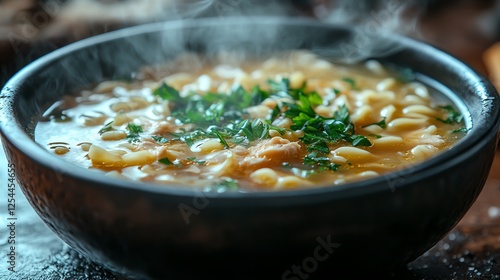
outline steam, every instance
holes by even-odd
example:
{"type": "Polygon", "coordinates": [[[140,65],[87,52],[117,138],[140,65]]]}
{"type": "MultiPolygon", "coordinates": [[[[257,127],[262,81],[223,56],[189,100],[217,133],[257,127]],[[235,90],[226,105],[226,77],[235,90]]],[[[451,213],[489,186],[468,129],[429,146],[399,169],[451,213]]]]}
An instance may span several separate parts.
{"type": "MultiPolygon", "coordinates": [[[[270,0],[266,1],[256,1],[250,6],[249,1],[239,0],[214,0],[210,8],[209,16],[214,16],[221,18],[240,16],[285,15],[295,17],[298,11],[299,16],[313,16],[322,22],[348,28],[353,31],[352,36],[339,38],[330,38],[330,43],[323,40],[321,44],[309,46],[311,50],[336,62],[355,63],[371,57],[382,57],[399,50],[399,46],[386,38],[393,33],[417,35],[417,25],[419,16],[418,2],[414,0],[367,0],[363,1],[339,0],[319,1],[320,5],[315,1],[305,1],[311,7],[312,11],[298,9],[297,3],[304,3],[304,1],[277,1],[270,0]]],[[[258,41],[274,40],[278,42],[272,46],[281,45],[297,46],[302,45],[300,31],[293,34],[282,34],[278,27],[270,27],[259,34],[258,41]]],[[[228,33],[236,40],[248,41],[248,33],[245,29],[238,32],[228,29],[228,33]]],[[[264,51],[267,44],[263,46],[253,46],[260,51],[264,51]]],[[[223,42],[225,38],[219,37],[223,42]]],[[[228,26],[229,29],[234,27],[228,26]]]]}
{"type": "MultiPolygon", "coordinates": [[[[76,23],[82,28],[81,22],[88,22],[88,28],[92,29],[92,21],[102,25],[103,19],[120,24],[137,24],[145,22],[164,22],[167,31],[161,33],[160,38],[141,37],[141,40],[125,39],[118,44],[114,43],[93,53],[77,54],[71,59],[72,63],[62,62],[65,73],[51,73],[51,77],[70,79],[79,84],[96,81],[103,78],[125,77],[133,69],[138,69],[143,65],[160,64],[188,50],[194,49],[213,57],[222,52],[231,52],[238,49],[249,50],[258,55],[295,47],[299,48],[305,46],[310,50],[335,61],[354,63],[369,57],[383,56],[398,50],[397,46],[386,41],[384,35],[391,32],[406,33],[415,30],[417,16],[408,17],[406,13],[413,1],[397,0],[360,1],[340,0],[322,1],[323,5],[310,10],[301,10],[292,4],[305,1],[260,0],[256,1],[236,0],[144,0],[131,1],[111,0],[74,0],[58,6],[47,6],[46,12],[58,21],[76,23]],[[338,32],[330,32],[328,27],[317,31],[326,33],[310,35],[312,29],[299,27],[293,28],[278,25],[271,21],[265,26],[265,18],[245,20],[245,16],[268,16],[266,15],[291,16],[291,22],[302,20],[296,16],[308,17],[310,21],[312,14],[322,23],[341,25],[355,31],[348,36],[338,32]],[[221,20],[221,24],[211,27],[187,30],[180,28],[167,29],[173,20],[189,23],[191,18],[213,17],[212,23],[221,20]],[[94,65],[95,72],[91,76],[82,75],[77,64],[88,63],[94,65]]],[[[237,60],[244,61],[250,55],[243,52],[237,60]]],[[[54,0],[50,3],[64,3],[59,0],[54,0]]],[[[91,30],[86,33],[92,36],[95,30],[91,30]]],[[[311,0],[306,2],[311,5],[317,2],[311,0]]],[[[56,85],[52,85],[48,88],[56,90],[56,85]]],[[[42,28],[33,30],[42,33],[42,28]]]]}
{"type": "MultiPolygon", "coordinates": [[[[68,16],[80,11],[94,11],[98,8],[84,5],[110,5],[116,21],[140,21],[138,15],[144,16],[144,11],[157,11],[148,22],[158,21],[157,29],[164,22],[165,30],[152,37],[142,36],[140,40],[134,39],[134,34],[117,44],[113,43],[105,48],[100,48],[99,53],[87,54],[79,60],[96,65],[94,75],[106,78],[126,77],[131,69],[138,69],[146,65],[161,64],[187,51],[198,51],[210,58],[218,57],[221,53],[230,53],[231,64],[237,64],[253,56],[264,56],[276,51],[298,48],[306,48],[334,62],[355,63],[367,58],[383,56],[398,50],[396,45],[385,39],[385,35],[392,32],[405,33],[415,30],[416,19],[404,18],[405,12],[411,3],[399,0],[360,1],[338,0],[326,1],[324,6],[318,6],[312,11],[320,22],[342,26],[354,32],[341,32],[324,26],[316,30],[298,25],[294,27],[275,24],[279,22],[261,18],[246,19],[245,16],[290,15],[294,10],[293,1],[284,2],[273,0],[252,2],[244,0],[187,0],[183,1],[169,0],[113,1],[95,4],[96,0],[71,1],[65,9],[68,16]],[[190,19],[205,17],[212,18],[211,25],[184,29],[180,27],[169,29],[173,25],[190,24],[190,19]],[[175,24],[170,22],[177,19],[175,24]]],[[[74,66],[78,63],[66,63],[64,67],[67,75],[83,84],[93,80],[95,76],[84,78],[74,66]]],[[[99,14],[94,14],[95,17],[103,17],[110,7],[99,14]]],[[[293,16],[288,22],[304,20],[293,16]]],[[[199,56],[200,60],[207,59],[199,56]]]]}
{"type": "Polygon", "coordinates": [[[56,16],[64,22],[86,22],[107,23],[127,25],[145,23],[155,21],[186,19],[195,17],[212,5],[217,0],[186,0],[182,1],[176,0],[143,0],[129,1],[107,0],[96,1],[94,0],[74,0],[56,10],[61,12],[56,16]]]}
{"type": "Polygon", "coordinates": [[[341,62],[354,63],[370,57],[382,57],[397,51],[399,47],[385,38],[393,33],[405,34],[416,34],[419,15],[418,9],[411,9],[416,7],[416,2],[412,1],[395,0],[361,1],[333,0],[326,5],[320,6],[315,9],[316,14],[322,21],[327,23],[348,26],[353,29],[354,35],[348,40],[341,42],[338,48],[327,50],[325,49],[317,50],[323,53],[327,53],[341,62]],[[410,13],[409,10],[418,11],[415,13],[410,13]]]}

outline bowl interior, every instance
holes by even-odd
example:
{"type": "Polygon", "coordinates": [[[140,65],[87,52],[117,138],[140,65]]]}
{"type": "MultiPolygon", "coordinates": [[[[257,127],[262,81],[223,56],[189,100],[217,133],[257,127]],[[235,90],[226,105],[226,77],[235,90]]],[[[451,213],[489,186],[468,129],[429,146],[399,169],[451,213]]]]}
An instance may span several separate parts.
{"type": "MultiPolygon", "coordinates": [[[[219,19],[151,24],[102,35],[76,43],[52,53],[31,64],[10,80],[2,91],[1,105],[3,109],[0,120],[3,136],[39,163],[55,168],[63,173],[100,182],[110,180],[102,176],[91,175],[85,170],[74,171],[74,166],[52,156],[32,141],[35,124],[43,112],[63,95],[104,79],[130,79],[140,66],[160,64],[187,50],[213,55],[221,51],[241,51],[259,55],[281,50],[307,49],[335,61],[349,61],[375,58],[386,64],[412,69],[417,79],[436,89],[454,103],[466,117],[466,124],[471,130],[454,148],[412,168],[412,175],[424,171],[438,172],[445,162],[457,156],[498,130],[498,102],[495,90],[487,81],[464,64],[449,55],[423,43],[399,36],[386,34],[368,34],[343,26],[331,26],[311,20],[291,20],[276,18],[226,20],[223,24],[219,19]]],[[[332,188],[328,191],[340,191],[371,192],[380,190],[370,187],[388,179],[385,175],[376,178],[332,188]]],[[[183,189],[174,187],[158,188],[154,186],[141,186],[141,189],[157,192],[174,192],[178,194],[187,194],[183,189]]],[[[135,188],[137,184],[118,180],[115,186],[135,188]]],[[[391,176],[398,177],[398,172],[405,174],[406,170],[397,170],[391,176]]],[[[294,191],[287,191],[284,195],[294,195],[294,191]]],[[[242,194],[224,194],[230,196],[239,196],[242,194]]],[[[263,194],[245,194],[259,196],[263,194]]]]}
{"type": "Polygon", "coordinates": [[[368,34],[343,26],[332,26],[312,20],[272,18],[226,19],[210,19],[151,24],[105,34],[76,43],[56,51],[27,66],[7,83],[0,97],[0,130],[9,156],[19,159],[19,178],[27,185],[22,187],[30,202],[48,225],[66,242],[95,261],[116,270],[124,267],[144,275],[171,273],[183,266],[186,271],[193,271],[192,256],[203,259],[207,268],[224,263],[223,271],[233,265],[256,271],[261,269],[256,262],[264,266],[281,260],[281,272],[310,255],[320,237],[343,244],[328,260],[331,266],[341,267],[345,262],[368,264],[374,267],[400,265],[415,258],[436,243],[462,216],[477,196],[487,175],[496,145],[500,114],[498,94],[487,80],[453,57],[426,44],[395,35],[383,34],[368,34]],[[417,79],[434,88],[455,104],[466,117],[469,133],[451,149],[420,164],[367,180],[317,189],[271,192],[239,193],[223,193],[210,199],[210,205],[188,225],[179,214],[178,205],[192,203],[200,194],[185,188],[140,183],[110,178],[78,167],[50,154],[33,140],[34,126],[44,111],[64,95],[105,79],[129,78],[141,66],[162,63],[187,50],[213,54],[223,50],[261,54],[288,49],[307,49],[336,61],[375,58],[384,63],[412,69],[417,79]]]}

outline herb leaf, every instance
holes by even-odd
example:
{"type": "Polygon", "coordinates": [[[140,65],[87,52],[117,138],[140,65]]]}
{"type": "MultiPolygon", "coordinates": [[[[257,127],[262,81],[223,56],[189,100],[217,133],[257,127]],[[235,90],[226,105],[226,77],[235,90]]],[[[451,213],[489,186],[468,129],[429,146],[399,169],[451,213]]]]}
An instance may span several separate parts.
{"type": "Polygon", "coordinates": [[[167,138],[155,135],[152,135],[151,138],[157,142],[161,144],[167,143],[170,140],[167,138]]]}
{"type": "Polygon", "coordinates": [[[354,89],[356,88],[356,82],[355,80],[351,78],[346,77],[342,79],[344,81],[348,83],[349,85],[350,83],[351,88],[354,89]]]}
{"type": "Polygon", "coordinates": [[[239,186],[238,181],[233,179],[227,178],[225,178],[220,181],[216,183],[211,187],[214,188],[218,191],[234,191],[238,190],[239,186]]]}
{"type": "Polygon", "coordinates": [[[196,157],[188,157],[187,160],[197,164],[199,165],[203,165],[207,162],[206,161],[202,160],[197,160],[196,157]]]}
{"type": "Polygon", "coordinates": [[[361,127],[363,128],[374,125],[376,125],[382,128],[386,128],[387,126],[386,122],[386,118],[384,117],[381,121],[374,123],[363,126],[361,127]]]}
{"type": "Polygon", "coordinates": [[[107,123],[98,131],[99,136],[100,135],[101,135],[106,132],[109,131],[113,130],[112,123],[113,125],[113,121],[111,121],[107,123]]]}
{"type": "Polygon", "coordinates": [[[339,167],[340,165],[331,162],[331,160],[327,157],[318,155],[318,153],[314,152],[312,152],[305,156],[304,160],[304,164],[309,166],[316,167],[320,170],[325,170],[336,171],[339,167]]]}
{"type": "Polygon", "coordinates": [[[470,130],[465,127],[462,127],[454,130],[452,130],[452,133],[468,133],[469,131],[470,130]]]}
{"type": "Polygon", "coordinates": [[[224,147],[224,148],[229,149],[229,146],[227,142],[224,138],[219,131],[215,130],[213,130],[213,133],[219,138],[220,142],[224,147]]]}
{"type": "Polygon", "coordinates": [[[164,100],[170,100],[175,102],[176,103],[183,101],[183,99],[180,95],[178,91],[174,88],[165,83],[163,83],[160,87],[153,91],[153,96],[158,96],[164,100]]]}
{"type": "Polygon", "coordinates": [[[139,134],[143,132],[142,128],[140,125],[136,125],[132,123],[128,123],[126,128],[129,132],[126,137],[130,143],[139,141],[140,136],[139,134]]]}
{"type": "Polygon", "coordinates": [[[159,159],[158,161],[163,164],[168,165],[173,165],[173,161],[172,163],[168,158],[164,157],[166,158],[159,159]]]}
{"type": "Polygon", "coordinates": [[[445,106],[439,107],[445,110],[447,114],[447,118],[445,119],[437,118],[437,120],[442,122],[446,124],[458,124],[462,122],[463,116],[460,112],[456,111],[454,107],[450,105],[445,106]]]}

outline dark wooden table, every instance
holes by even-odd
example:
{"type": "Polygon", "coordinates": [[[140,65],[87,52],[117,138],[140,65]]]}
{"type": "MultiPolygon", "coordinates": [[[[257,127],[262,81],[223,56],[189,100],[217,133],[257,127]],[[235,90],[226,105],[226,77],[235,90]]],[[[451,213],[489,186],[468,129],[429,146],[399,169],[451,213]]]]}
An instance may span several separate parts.
{"type": "MultiPolygon", "coordinates": [[[[454,229],[432,249],[408,265],[407,269],[389,274],[385,278],[400,279],[500,279],[500,151],[498,153],[483,191],[471,209],[454,229]]],[[[0,0],[0,85],[14,72],[34,58],[50,50],[87,36],[146,21],[166,19],[164,14],[149,13],[147,18],[139,9],[139,14],[125,21],[119,18],[106,16],[106,10],[99,13],[78,12],[78,6],[65,10],[63,4],[51,10],[39,5],[44,1],[18,0],[0,0]]],[[[7,189],[6,184],[7,162],[0,152],[0,279],[122,279],[81,256],[66,245],[46,227],[29,205],[20,190],[16,188],[17,214],[18,219],[16,231],[17,253],[17,273],[7,271],[7,247],[5,231],[7,221],[6,202],[7,189]]],[[[437,46],[457,56],[485,75],[489,75],[482,56],[485,50],[500,38],[496,1],[457,1],[451,6],[448,1],[436,1],[428,0],[425,6],[411,7],[405,10],[403,16],[418,19],[415,29],[405,31],[409,35],[437,46]]],[[[296,14],[328,18],[328,14],[310,8],[305,1],[296,1],[297,5],[279,13],[296,14]]],[[[216,16],[221,16],[245,6],[244,1],[219,1],[218,8],[214,10],[216,16]]],[[[328,8],[328,1],[316,1],[328,8]]],[[[118,5],[120,1],[110,1],[110,5],[118,5]]]]}

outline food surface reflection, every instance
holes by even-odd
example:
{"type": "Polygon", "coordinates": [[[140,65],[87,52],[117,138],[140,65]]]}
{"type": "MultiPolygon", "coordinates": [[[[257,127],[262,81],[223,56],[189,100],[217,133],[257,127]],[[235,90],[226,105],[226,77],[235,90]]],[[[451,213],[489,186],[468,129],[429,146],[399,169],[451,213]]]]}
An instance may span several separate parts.
{"type": "Polygon", "coordinates": [[[207,190],[244,192],[312,188],[343,183],[377,176],[424,160],[452,147],[467,131],[462,115],[451,102],[424,84],[413,80],[407,71],[391,72],[378,62],[373,60],[357,66],[338,65],[304,50],[277,54],[270,58],[241,60],[241,55],[226,53],[212,59],[190,52],[165,65],[142,68],[133,80],[119,80],[107,81],[73,95],[68,95],[48,109],[36,127],[36,141],[58,156],[83,167],[102,172],[109,176],[162,184],[176,184],[207,190]]]}

